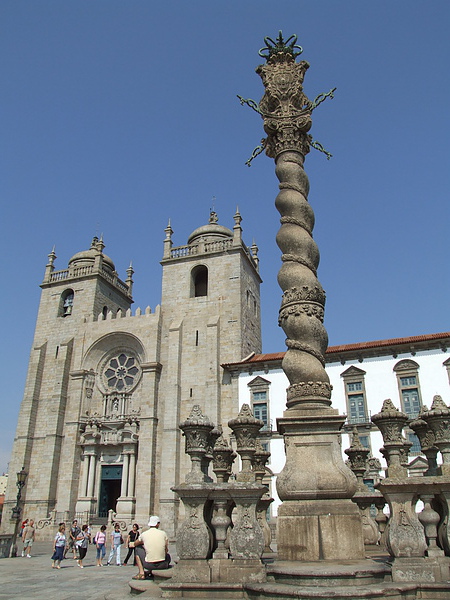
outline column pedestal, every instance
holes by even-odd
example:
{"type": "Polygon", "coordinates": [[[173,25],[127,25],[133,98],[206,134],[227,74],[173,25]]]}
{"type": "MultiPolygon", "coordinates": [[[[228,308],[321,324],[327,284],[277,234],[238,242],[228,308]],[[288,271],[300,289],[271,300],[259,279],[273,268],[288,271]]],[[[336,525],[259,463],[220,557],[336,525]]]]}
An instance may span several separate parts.
{"type": "Polygon", "coordinates": [[[329,407],[320,411],[286,411],[283,418],[278,420],[278,431],[284,435],[286,451],[286,464],[277,480],[277,491],[283,502],[278,510],[277,529],[278,559],[283,560],[308,561],[349,559],[357,559],[365,557],[360,511],[351,499],[357,488],[356,477],[343,461],[340,446],[340,430],[345,418],[329,407]]]}

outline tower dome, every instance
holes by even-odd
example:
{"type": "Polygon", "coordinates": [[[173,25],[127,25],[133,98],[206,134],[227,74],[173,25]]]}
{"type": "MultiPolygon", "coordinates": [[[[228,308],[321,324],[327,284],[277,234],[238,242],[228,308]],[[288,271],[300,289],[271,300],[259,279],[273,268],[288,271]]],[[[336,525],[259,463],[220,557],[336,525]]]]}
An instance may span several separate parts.
{"type": "Polygon", "coordinates": [[[112,260],[107,255],[103,254],[102,251],[104,247],[103,241],[98,239],[97,237],[94,237],[91,244],[91,247],[87,250],[79,252],[72,256],[68,263],[69,267],[77,267],[90,266],[94,264],[95,258],[97,254],[102,252],[103,264],[104,267],[112,272],[115,272],[115,266],[112,260]]]}
{"type": "Polygon", "coordinates": [[[230,229],[218,224],[218,217],[216,211],[211,211],[208,224],[195,229],[190,235],[188,239],[188,245],[196,242],[201,238],[206,241],[213,241],[233,238],[233,233],[230,229]]]}

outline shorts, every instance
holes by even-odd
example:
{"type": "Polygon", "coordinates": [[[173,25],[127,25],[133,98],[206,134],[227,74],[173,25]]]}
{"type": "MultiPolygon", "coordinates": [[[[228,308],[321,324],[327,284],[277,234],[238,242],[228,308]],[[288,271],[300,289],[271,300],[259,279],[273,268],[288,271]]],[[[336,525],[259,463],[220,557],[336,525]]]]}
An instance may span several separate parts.
{"type": "Polygon", "coordinates": [[[25,547],[23,548],[30,547],[30,549],[33,544],[33,539],[25,539],[23,542],[24,546],[25,547]]]}

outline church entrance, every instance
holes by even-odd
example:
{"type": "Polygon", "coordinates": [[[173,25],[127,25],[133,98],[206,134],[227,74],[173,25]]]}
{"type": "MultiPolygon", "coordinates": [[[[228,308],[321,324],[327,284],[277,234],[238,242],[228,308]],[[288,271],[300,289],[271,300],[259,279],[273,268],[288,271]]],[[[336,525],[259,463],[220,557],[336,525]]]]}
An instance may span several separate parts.
{"type": "Polygon", "coordinates": [[[99,517],[108,517],[108,511],[111,509],[116,512],[117,499],[120,497],[121,492],[122,470],[122,465],[116,466],[117,465],[111,466],[107,465],[101,467],[101,478],[99,504],[99,517]]]}

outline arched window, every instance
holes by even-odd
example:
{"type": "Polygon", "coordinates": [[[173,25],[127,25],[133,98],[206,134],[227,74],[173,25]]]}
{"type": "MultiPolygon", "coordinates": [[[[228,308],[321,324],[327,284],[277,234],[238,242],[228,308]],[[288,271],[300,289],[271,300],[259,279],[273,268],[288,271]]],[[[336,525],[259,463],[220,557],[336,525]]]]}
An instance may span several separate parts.
{"type": "Polygon", "coordinates": [[[192,270],[191,277],[191,297],[200,297],[208,295],[208,270],[206,266],[202,265],[198,265],[192,270]]]}
{"type": "Polygon", "coordinates": [[[108,312],[108,307],[106,306],[104,306],[102,310],[103,321],[104,320],[106,320],[108,312]]]}
{"type": "Polygon", "coordinates": [[[74,301],[74,291],[71,289],[67,289],[62,293],[61,298],[59,314],[60,316],[65,317],[70,316],[72,313],[74,301]]]}

